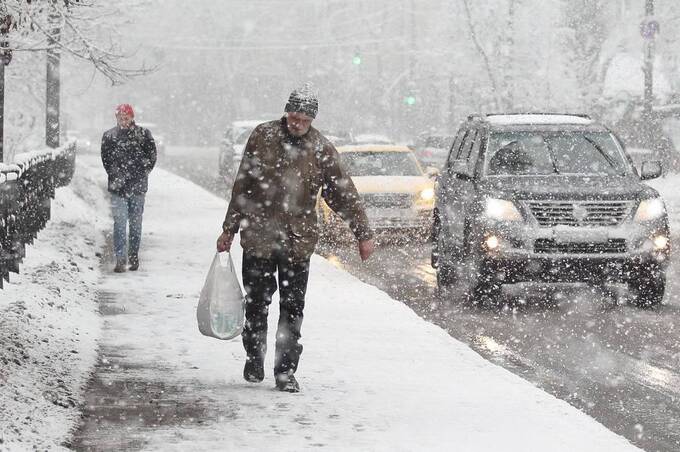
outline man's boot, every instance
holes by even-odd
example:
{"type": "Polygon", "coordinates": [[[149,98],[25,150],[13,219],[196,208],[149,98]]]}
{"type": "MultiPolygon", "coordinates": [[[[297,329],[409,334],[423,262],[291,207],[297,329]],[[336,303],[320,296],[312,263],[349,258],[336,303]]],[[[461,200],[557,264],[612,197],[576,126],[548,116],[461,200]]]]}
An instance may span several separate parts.
{"type": "Polygon", "coordinates": [[[124,258],[117,258],[115,267],[114,268],[114,272],[118,273],[122,273],[126,271],[126,262],[124,258]]]}
{"type": "Polygon", "coordinates": [[[285,392],[296,393],[300,391],[299,385],[297,381],[292,373],[280,373],[282,374],[277,374],[275,380],[277,389],[285,392]]]}
{"type": "Polygon", "coordinates": [[[138,255],[131,255],[129,259],[130,264],[129,269],[131,271],[137,271],[139,267],[139,260],[138,255]]]}
{"type": "Polygon", "coordinates": [[[248,357],[245,364],[243,374],[245,380],[252,383],[258,383],[264,381],[264,366],[263,359],[256,357],[248,357]]]}

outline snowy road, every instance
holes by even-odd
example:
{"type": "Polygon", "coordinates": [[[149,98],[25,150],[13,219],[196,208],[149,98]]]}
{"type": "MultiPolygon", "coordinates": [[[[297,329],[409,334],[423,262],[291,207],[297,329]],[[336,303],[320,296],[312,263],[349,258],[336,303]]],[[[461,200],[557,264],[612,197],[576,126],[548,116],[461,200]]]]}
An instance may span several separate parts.
{"type": "MultiPolygon", "coordinates": [[[[678,300],[678,266],[673,264],[669,277],[669,293],[663,306],[648,311],[629,305],[614,305],[606,295],[593,292],[586,288],[565,290],[552,295],[533,290],[510,293],[506,299],[507,304],[501,308],[471,306],[454,299],[446,305],[440,304],[434,292],[435,284],[434,272],[429,263],[429,245],[390,243],[381,246],[368,264],[361,266],[354,249],[337,247],[318,250],[337,266],[346,270],[363,281],[374,285],[409,306],[422,317],[443,328],[452,336],[466,343],[489,360],[506,368],[593,416],[606,426],[648,451],[680,451],[680,348],[675,325],[680,322],[680,304],[678,300]]],[[[187,166],[183,151],[177,150],[166,159],[165,165],[176,170],[182,166],[192,180],[208,188],[214,188],[216,152],[191,153],[194,164],[187,166]]],[[[656,187],[668,192],[671,201],[669,208],[677,242],[680,219],[680,202],[673,197],[678,180],[654,181],[656,187]]]]}

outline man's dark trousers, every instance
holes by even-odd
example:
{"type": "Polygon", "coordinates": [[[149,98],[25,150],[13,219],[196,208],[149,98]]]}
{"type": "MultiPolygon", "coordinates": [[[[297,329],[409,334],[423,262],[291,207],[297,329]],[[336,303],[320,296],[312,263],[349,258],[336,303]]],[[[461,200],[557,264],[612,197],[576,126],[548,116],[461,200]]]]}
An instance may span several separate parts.
{"type": "Polygon", "coordinates": [[[270,258],[258,258],[244,252],[242,270],[243,282],[246,293],[246,320],[242,336],[244,347],[249,358],[263,360],[267,349],[267,320],[270,302],[277,288],[276,274],[278,273],[278,286],[280,297],[280,314],[276,338],[275,375],[295,373],[303,347],[299,342],[309,271],[309,260],[294,262],[286,256],[279,253],[270,258]]]}

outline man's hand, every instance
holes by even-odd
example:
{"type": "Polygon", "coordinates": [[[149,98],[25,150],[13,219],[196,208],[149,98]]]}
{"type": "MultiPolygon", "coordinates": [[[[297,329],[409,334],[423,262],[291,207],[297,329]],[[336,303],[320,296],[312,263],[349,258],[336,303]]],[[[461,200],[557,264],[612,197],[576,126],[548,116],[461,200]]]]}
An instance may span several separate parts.
{"type": "Polygon", "coordinates": [[[233,236],[230,232],[224,232],[217,238],[217,251],[220,252],[229,251],[231,247],[233,236]]]}
{"type": "Polygon", "coordinates": [[[362,261],[366,261],[372,254],[374,250],[374,243],[372,239],[360,241],[358,245],[360,257],[361,257],[362,261]]]}

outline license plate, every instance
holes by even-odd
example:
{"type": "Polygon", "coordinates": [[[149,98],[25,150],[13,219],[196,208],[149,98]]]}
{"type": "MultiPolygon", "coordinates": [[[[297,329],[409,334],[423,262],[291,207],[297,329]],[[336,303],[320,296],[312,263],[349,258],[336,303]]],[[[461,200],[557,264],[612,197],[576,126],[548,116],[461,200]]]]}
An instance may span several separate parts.
{"type": "Polygon", "coordinates": [[[594,228],[559,227],[553,229],[553,238],[558,243],[594,243],[605,242],[609,239],[607,230],[594,228]]]}
{"type": "Polygon", "coordinates": [[[386,208],[380,209],[373,208],[371,209],[367,209],[366,213],[369,219],[373,219],[406,218],[412,216],[411,211],[407,209],[390,208],[386,208]]]}

